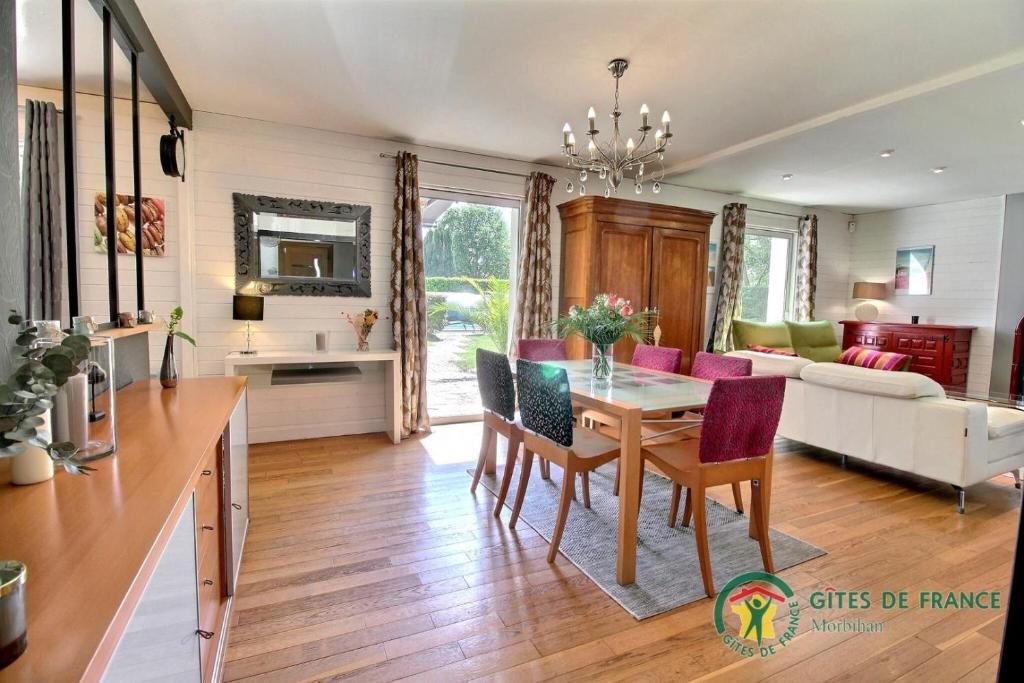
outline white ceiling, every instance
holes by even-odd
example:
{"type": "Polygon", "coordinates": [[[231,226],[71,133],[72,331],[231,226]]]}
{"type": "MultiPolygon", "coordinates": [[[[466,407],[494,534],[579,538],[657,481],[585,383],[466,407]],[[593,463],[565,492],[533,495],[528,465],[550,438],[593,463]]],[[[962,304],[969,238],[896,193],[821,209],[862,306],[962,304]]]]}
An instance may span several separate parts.
{"type": "Polygon", "coordinates": [[[193,108],[526,160],[557,163],[561,125],[566,119],[582,130],[591,103],[603,117],[610,107],[612,81],[604,67],[609,58],[623,55],[633,62],[622,83],[625,124],[633,124],[641,101],[656,114],[669,108],[676,136],[665,163],[691,186],[732,190],[811,205],[875,208],[943,200],[951,194],[1003,192],[987,181],[1023,177],[1014,159],[991,160],[994,152],[1019,152],[1013,137],[1024,131],[999,127],[998,117],[1020,105],[1020,64],[1024,64],[1024,3],[1019,0],[815,0],[651,2],[500,1],[208,0],[188,3],[136,0],[193,108]],[[940,185],[918,180],[912,166],[949,165],[940,185]],[[898,154],[883,168],[869,162],[884,147],[898,147],[898,154]],[[769,182],[783,167],[796,177],[784,187],[769,182]],[[1010,66],[1003,74],[983,75],[1001,66],[1010,66]],[[979,105],[967,116],[962,106],[979,105]]]}
{"type": "MultiPolygon", "coordinates": [[[[55,0],[16,0],[16,28],[18,84],[62,90],[62,36],[61,3],[55,0]]],[[[88,0],[75,0],[75,33],[76,91],[93,94],[103,94],[102,19],[88,0]]],[[[113,51],[114,93],[116,97],[131,99],[131,75],[130,60],[116,44],[113,51]]],[[[154,98],[140,82],[140,100],[152,102],[154,98]]]]}

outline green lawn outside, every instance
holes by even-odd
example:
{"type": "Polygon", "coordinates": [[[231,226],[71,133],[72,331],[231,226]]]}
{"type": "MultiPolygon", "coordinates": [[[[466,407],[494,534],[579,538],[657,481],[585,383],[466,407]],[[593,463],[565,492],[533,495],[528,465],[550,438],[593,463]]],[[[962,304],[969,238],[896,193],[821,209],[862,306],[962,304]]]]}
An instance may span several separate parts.
{"type": "Polygon", "coordinates": [[[456,360],[456,364],[458,368],[464,371],[470,371],[475,370],[476,364],[476,349],[481,348],[491,351],[498,351],[490,337],[484,334],[470,336],[466,348],[460,352],[456,360]]]}

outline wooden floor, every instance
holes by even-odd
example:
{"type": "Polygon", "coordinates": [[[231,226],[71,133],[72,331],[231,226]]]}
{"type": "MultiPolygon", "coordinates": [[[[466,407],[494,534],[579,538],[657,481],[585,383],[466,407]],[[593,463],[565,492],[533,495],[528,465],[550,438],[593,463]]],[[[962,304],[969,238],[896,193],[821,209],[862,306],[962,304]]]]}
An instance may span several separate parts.
{"type": "MultiPolygon", "coordinates": [[[[475,460],[480,424],[438,426],[432,435],[392,446],[381,434],[251,446],[252,523],[246,545],[224,673],[224,680],[297,681],[485,680],[686,681],[966,680],[994,681],[1003,621],[1002,612],[975,610],[834,610],[826,614],[884,621],[883,633],[812,633],[806,614],[798,637],[781,653],[765,659],[744,659],[724,647],[712,626],[712,601],[704,600],[638,623],[560,555],[554,566],[544,561],[548,543],[524,523],[514,534],[490,515],[494,497],[482,487],[472,497],[466,467],[475,460]]],[[[842,590],[1000,590],[1005,598],[1021,495],[1004,476],[968,490],[968,515],[957,515],[952,488],[856,462],[842,470],[835,455],[809,451],[781,454],[775,460],[772,526],[828,550],[828,555],[779,573],[801,597],[829,585],[842,590]]]]}

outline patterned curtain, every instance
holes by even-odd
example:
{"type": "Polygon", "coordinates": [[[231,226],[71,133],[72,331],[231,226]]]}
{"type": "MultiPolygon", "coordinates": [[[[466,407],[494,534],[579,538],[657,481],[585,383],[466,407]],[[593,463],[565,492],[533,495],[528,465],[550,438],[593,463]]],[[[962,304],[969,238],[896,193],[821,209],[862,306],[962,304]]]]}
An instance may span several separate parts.
{"type": "Polygon", "coordinates": [[[429,430],[426,389],[427,347],[426,322],[426,295],[418,181],[418,161],[415,155],[405,152],[399,152],[396,159],[394,217],[392,247],[391,313],[395,348],[401,352],[402,392],[402,436],[407,436],[421,430],[429,430]]]}
{"type": "Polygon", "coordinates": [[[61,318],[62,287],[61,283],[62,261],[62,212],[60,186],[60,150],[58,144],[58,115],[54,103],[26,100],[25,109],[25,139],[22,188],[23,218],[25,224],[26,244],[25,264],[26,299],[24,312],[26,319],[39,319],[52,320],[61,318]]]}
{"type": "Polygon", "coordinates": [[[527,179],[525,228],[521,242],[516,310],[513,325],[513,340],[550,336],[551,328],[546,324],[552,321],[552,299],[550,233],[550,198],[555,179],[547,174],[534,172],[527,179]]]}
{"type": "Polygon", "coordinates": [[[797,321],[814,321],[814,315],[817,273],[817,217],[813,214],[799,218],[798,228],[795,301],[795,309],[794,314],[797,321]]]}
{"type": "Polygon", "coordinates": [[[734,203],[723,206],[722,223],[722,235],[720,247],[720,281],[716,299],[714,326],[707,345],[707,352],[724,352],[732,349],[731,329],[733,320],[740,315],[740,289],[742,282],[743,247],[746,221],[746,204],[734,203]]]}

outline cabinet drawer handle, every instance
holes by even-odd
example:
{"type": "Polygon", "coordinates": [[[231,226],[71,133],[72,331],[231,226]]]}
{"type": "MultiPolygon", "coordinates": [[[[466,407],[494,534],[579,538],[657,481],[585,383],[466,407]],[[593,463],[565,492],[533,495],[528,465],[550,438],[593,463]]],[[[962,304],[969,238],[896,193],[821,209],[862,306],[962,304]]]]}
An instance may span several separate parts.
{"type": "Polygon", "coordinates": [[[214,632],[201,629],[197,629],[197,634],[204,639],[209,640],[214,636],[214,632]]]}
{"type": "Polygon", "coordinates": [[[210,531],[214,530],[214,527],[210,525],[204,524],[201,527],[201,529],[206,531],[210,531]]]}
{"type": "Polygon", "coordinates": [[[242,506],[241,505],[236,503],[232,503],[231,506],[236,510],[242,510],[242,506]]]}
{"type": "Polygon", "coordinates": [[[203,581],[203,585],[210,586],[214,584],[214,581],[210,579],[204,579],[203,581]]]}
{"type": "Polygon", "coordinates": [[[201,472],[202,476],[211,476],[212,474],[212,470],[206,469],[205,469],[201,472]]]}

